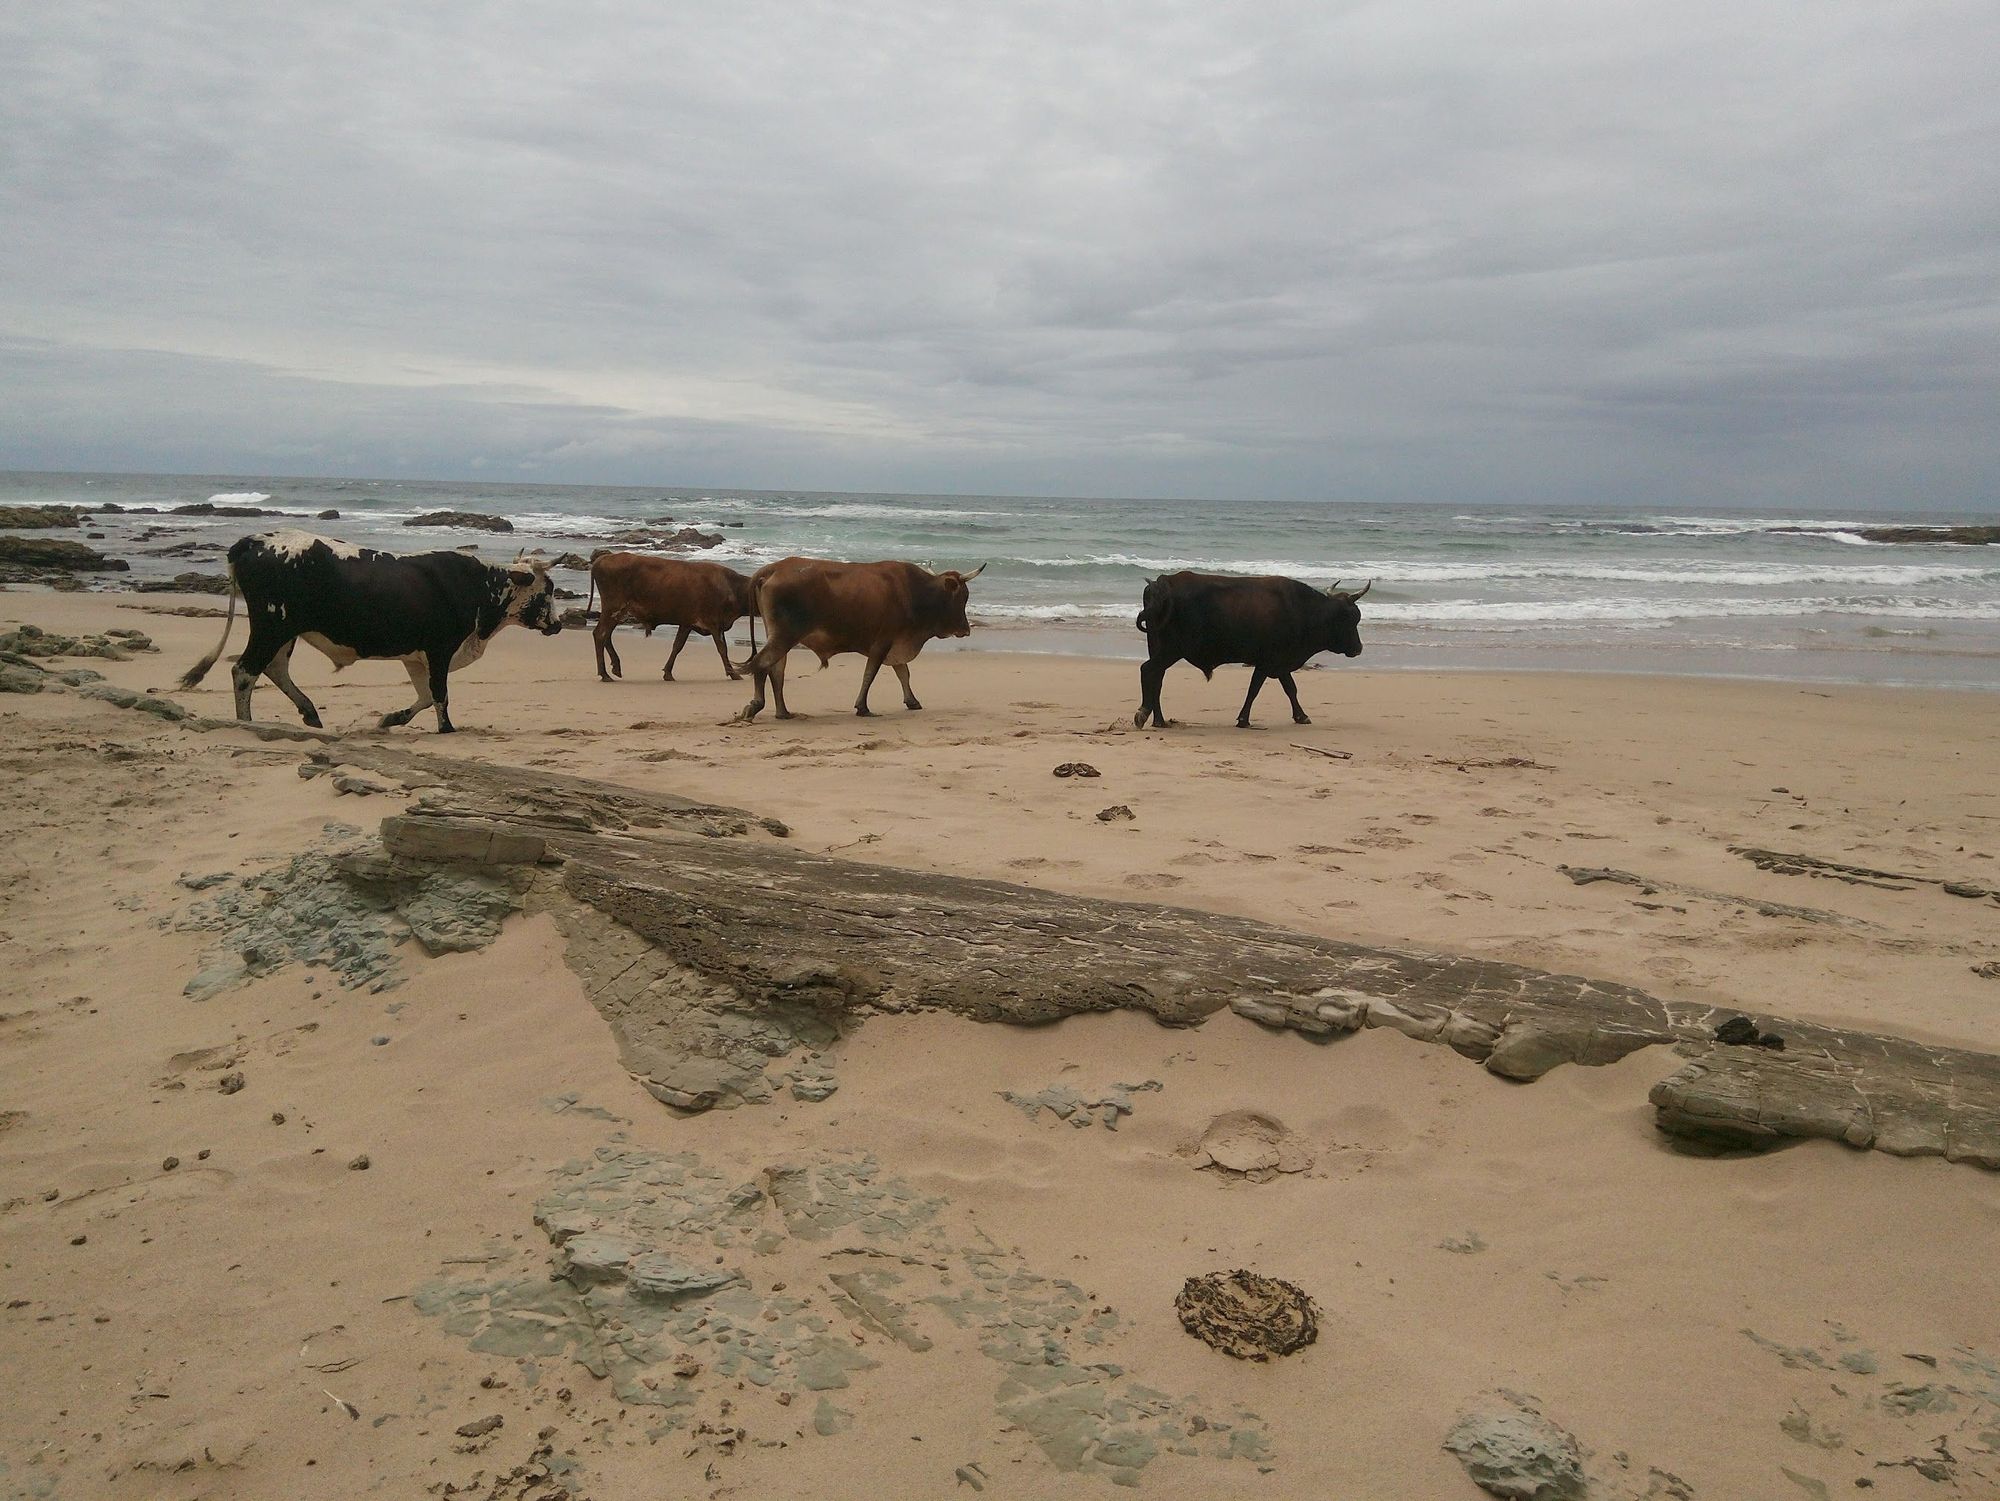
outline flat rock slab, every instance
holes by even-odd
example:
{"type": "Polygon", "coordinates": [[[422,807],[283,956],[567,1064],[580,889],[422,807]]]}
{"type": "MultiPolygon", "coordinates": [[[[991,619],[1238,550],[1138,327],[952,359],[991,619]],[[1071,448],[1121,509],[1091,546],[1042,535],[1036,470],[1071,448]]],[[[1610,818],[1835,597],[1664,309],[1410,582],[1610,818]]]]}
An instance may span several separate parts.
{"type": "Polygon", "coordinates": [[[1131,1008],[1170,1025],[1196,1024],[1225,1007],[1262,1024],[1326,1038],[1374,1025],[1450,1047],[1504,1078],[1527,1082],[1562,1064],[1605,1065],[1647,1046],[1675,1046],[1691,1063],[1652,1095],[1662,1131],[1704,1146],[1759,1147],[1783,1138],[1813,1137],[2000,1168],[2000,1056],[1766,1017],[1761,1026],[1786,1038],[1785,1051],[1728,1048],[1713,1041],[1727,1010],[1663,999],[1629,986],[1485,960],[1339,943],[1221,914],[1078,897],[995,881],[904,871],[802,852],[753,835],[765,826],[751,814],[588,782],[395,752],[342,759],[449,784],[449,804],[419,802],[398,826],[404,839],[471,820],[543,838],[576,929],[585,908],[599,925],[591,945],[572,940],[572,963],[592,967],[596,942],[623,934],[618,983],[586,984],[625,1042],[649,1033],[650,1065],[634,1070],[696,1106],[770,1097],[762,1069],[794,1048],[822,1049],[867,1011],[947,1010],[978,1020],[1036,1024],[1083,1012],[1131,1008]]]}

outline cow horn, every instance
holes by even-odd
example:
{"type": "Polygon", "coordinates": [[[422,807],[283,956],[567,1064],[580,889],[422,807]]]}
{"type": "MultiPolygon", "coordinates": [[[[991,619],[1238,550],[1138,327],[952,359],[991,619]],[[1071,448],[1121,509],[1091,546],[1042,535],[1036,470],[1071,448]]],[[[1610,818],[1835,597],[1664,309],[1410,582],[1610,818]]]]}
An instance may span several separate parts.
{"type": "Polygon", "coordinates": [[[1374,581],[1372,578],[1364,586],[1361,590],[1356,592],[1350,597],[1357,601],[1366,594],[1372,587],[1374,581]]]}
{"type": "Polygon", "coordinates": [[[969,574],[964,575],[964,580],[969,583],[973,579],[978,577],[988,565],[988,563],[982,562],[983,563],[969,574]]]}
{"type": "Polygon", "coordinates": [[[1339,591],[1341,580],[1337,578],[1327,592],[1333,594],[1339,591]]]}

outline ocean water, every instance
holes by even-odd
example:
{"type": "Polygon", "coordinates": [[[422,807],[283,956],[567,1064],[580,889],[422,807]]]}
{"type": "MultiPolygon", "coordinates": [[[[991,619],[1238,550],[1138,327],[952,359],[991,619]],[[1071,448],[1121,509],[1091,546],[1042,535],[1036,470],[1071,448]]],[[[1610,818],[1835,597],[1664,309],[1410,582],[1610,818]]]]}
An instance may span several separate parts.
{"type": "MultiPolygon", "coordinates": [[[[1142,656],[1133,621],[1146,580],[1174,568],[1287,575],[1325,586],[1375,581],[1363,607],[1364,665],[1376,668],[1584,669],[2000,688],[2000,547],[1867,543],[1854,529],[1869,523],[1967,524],[1994,518],[1945,513],[1744,512],[1623,506],[1478,509],[1468,507],[901,495],[207,476],[0,474],[0,502],[167,507],[205,500],[302,512],[303,521],[132,515],[102,517],[103,548],[130,561],[139,578],[216,568],[220,549],[241,533],[295,523],[356,543],[402,552],[473,544],[487,557],[510,557],[520,548],[586,553],[620,530],[661,519],[723,532],[724,545],[694,554],[748,571],[791,553],[849,559],[906,558],[935,568],[988,566],[974,587],[970,648],[1142,656]],[[406,518],[442,508],[508,516],[513,535],[406,528],[406,518]],[[161,550],[191,543],[203,552],[169,558],[161,550]],[[311,521],[323,509],[339,509],[339,521],[311,521]]],[[[582,591],[584,574],[558,572],[558,581],[582,591]]]]}

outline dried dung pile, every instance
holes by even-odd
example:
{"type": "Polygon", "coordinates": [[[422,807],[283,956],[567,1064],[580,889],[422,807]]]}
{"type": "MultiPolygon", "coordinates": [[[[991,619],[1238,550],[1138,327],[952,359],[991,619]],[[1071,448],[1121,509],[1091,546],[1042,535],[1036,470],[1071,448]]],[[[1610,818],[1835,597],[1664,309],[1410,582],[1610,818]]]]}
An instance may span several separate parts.
{"type": "Polygon", "coordinates": [[[1196,1338],[1235,1358],[1262,1361],[1274,1355],[1287,1355],[1315,1342],[1318,1332],[1318,1309],[1304,1290],[1284,1281],[1240,1269],[1188,1278],[1176,1299],[1176,1310],[1185,1329],[1196,1338]]]}

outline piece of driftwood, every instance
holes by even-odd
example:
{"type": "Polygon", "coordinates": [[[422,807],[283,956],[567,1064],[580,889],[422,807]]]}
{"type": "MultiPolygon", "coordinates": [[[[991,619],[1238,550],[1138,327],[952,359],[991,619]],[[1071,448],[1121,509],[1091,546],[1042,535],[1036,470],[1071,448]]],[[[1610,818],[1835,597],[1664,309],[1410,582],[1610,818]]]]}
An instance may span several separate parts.
{"type": "Polygon", "coordinates": [[[1347,761],[1353,758],[1353,752],[1317,747],[1301,743],[1294,742],[1288,743],[1290,747],[1332,759],[1347,761]]]}
{"type": "Polygon", "coordinates": [[[629,1066],[663,1102],[690,1109],[770,1097],[768,1070],[799,1049],[823,1049],[868,1012],[940,1009],[983,1021],[1036,1024],[1087,1011],[1138,1009],[1169,1025],[1195,1025],[1225,1007],[1261,1024],[1325,1038],[1373,1025],[1449,1046],[1502,1077],[1526,1082],[1563,1063],[1606,1064],[1647,1046],[1673,1045],[1690,1061],[1651,1092],[1660,1129],[1705,1146],[1753,1148],[1805,1136],[2000,1168],[2000,1056],[1766,1017],[1785,1050],[1727,1047],[1713,1037],[1727,1010],[1658,998],[1633,987],[1484,960],[1340,943],[1240,918],[1152,904],[1103,901],[988,880],[903,870],[792,850],[750,813],[592,782],[376,747],[344,746],[339,757],[432,789],[391,822],[391,841],[405,843],[429,821],[449,825],[453,841],[485,821],[497,832],[538,837],[559,866],[546,897],[571,940],[570,959],[619,1037],[629,1066]]]}

